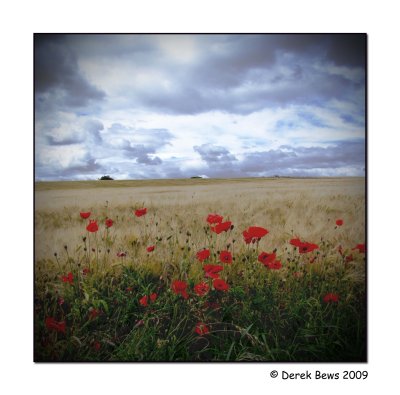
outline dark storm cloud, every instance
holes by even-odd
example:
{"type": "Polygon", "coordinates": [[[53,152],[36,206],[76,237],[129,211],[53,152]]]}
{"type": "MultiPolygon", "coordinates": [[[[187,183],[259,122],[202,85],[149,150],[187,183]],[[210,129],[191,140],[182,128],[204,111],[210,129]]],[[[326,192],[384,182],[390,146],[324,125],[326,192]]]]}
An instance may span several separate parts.
{"type": "Polygon", "coordinates": [[[204,144],[200,146],[194,146],[193,149],[200,154],[202,160],[206,162],[209,166],[220,165],[228,165],[237,160],[235,156],[230,153],[225,147],[215,146],[211,144],[204,144]]]}
{"type": "Polygon", "coordinates": [[[144,89],[133,94],[134,100],[146,107],[173,114],[195,114],[216,110],[242,114],[246,114],[273,106],[283,106],[300,103],[321,104],[328,100],[335,99],[341,100],[353,99],[355,91],[363,89],[364,81],[339,72],[332,74],[329,68],[333,66],[345,66],[351,69],[364,67],[365,51],[365,37],[360,35],[252,35],[212,36],[195,36],[203,51],[200,60],[190,65],[179,65],[156,59],[157,64],[172,78],[172,88],[144,89]]]}
{"type": "Polygon", "coordinates": [[[45,101],[50,101],[52,106],[57,105],[62,108],[77,107],[82,107],[86,106],[92,102],[101,100],[105,97],[105,93],[98,88],[89,83],[80,72],[78,67],[77,58],[68,46],[63,35],[58,35],[36,34],[35,39],[35,93],[39,107],[45,101]]]}
{"type": "Polygon", "coordinates": [[[342,141],[326,148],[318,147],[301,147],[281,146],[279,149],[259,152],[254,152],[248,155],[240,164],[240,170],[245,174],[249,175],[260,174],[269,175],[278,174],[285,175],[293,173],[293,168],[298,172],[306,174],[310,171],[324,169],[332,170],[349,167],[362,168],[365,166],[365,145],[363,140],[359,141],[342,141]]]}

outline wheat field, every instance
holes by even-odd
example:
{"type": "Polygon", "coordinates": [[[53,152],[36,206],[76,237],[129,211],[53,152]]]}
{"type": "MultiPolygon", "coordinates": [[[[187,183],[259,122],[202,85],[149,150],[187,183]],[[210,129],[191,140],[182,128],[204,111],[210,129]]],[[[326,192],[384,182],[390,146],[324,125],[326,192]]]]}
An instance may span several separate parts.
{"type": "Polygon", "coordinates": [[[265,227],[271,232],[263,242],[266,248],[278,248],[285,244],[292,235],[316,242],[323,238],[339,242],[349,247],[365,240],[365,178],[322,178],[320,179],[246,179],[224,180],[164,180],[142,181],[109,181],[37,183],[35,194],[35,250],[36,260],[49,258],[65,245],[73,246],[79,243],[86,232],[79,216],[79,211],[92,211],[97,218],[110,217],[116,222],[112,230],[118,241],[117,245],[122,248],[126,240],[140,235],[143,230],[141,222],[134,219],[133,210],[146,205],[150,213],[147,223],[154,235],[160,236],[181,230],[179,242],[184,244],[186,231],[191,233],[195,248],[201,248],[204,241],[200,235],[208,213],[218,213],[233,222],[240,238],[240,232],[252,224],[265,227]],[[346,225],[346,232],[338,232],[334,225],[337,218],[342,218],[346,225]]]}

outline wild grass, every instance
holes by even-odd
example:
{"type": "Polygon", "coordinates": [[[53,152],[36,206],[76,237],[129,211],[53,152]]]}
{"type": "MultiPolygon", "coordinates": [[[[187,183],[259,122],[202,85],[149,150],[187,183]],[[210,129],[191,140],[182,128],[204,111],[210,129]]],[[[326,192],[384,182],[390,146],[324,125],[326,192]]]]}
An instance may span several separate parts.
{"type": "Polygon", "coordinates": [[[364,178],[327,179],[282,179],[117,181],[62,183],[37,183],[35,197],[35,360],[40,361],[364,361],[366,357],[365,255],[352,248],[365,241],[365,207],[364,178]],[[230,286],[228,292],[214,290],[210,280],[204,278],[203,264],[196,259],[196,252],[208,247],[212,254],[207,263],[217,264],[219,251],[230,250],[234,259],[231,265],[225,265],[220,275],[230,286]],[[209,213],[218,213],[235,225],[233,229],[218,235],[210,231],[206,218],[209,213]],[[270,232],[257,243],[248,245],[243,241],[242,230],[255,225],[267,228],[270,232]],[[266,269],[258,260],[259,253],[275,251],[283,267],[279,270],[266,269]],[[295,237],[318,244],[319,250],[302,255],[288,242],[295,237]],[[99,229],[95,234],[86,231],[87,221],[79,217],[80,211],[91,211],[91,219],[98,219],[99,229]],[[185,299],[171,290],[172,280],[187,281],[189,298],[185,299]],[[194,284],[207,281],[212,286],[208,295],[198,296],[193,291],[194,284]],[[45,326],[47,316],[66,324],[65,333],[45,326]],[[200,337],[194,330],[198,322],[205,322],[210,332],[200,337]],[[146,306],[139,304],[140,297],[157,293],[157,299],[146,306]],[[325,303],[322,298],[328,293],[339,294],[338,303],[325,303]],[[132,212],[141,207],[147,207],[147,215],[137,218],[132,212]],[[74,274],[72,283],[61,281],[68,272],[74,274]],[[113,219],[114,225],[107,230],[104,225],[105,218],[113,219]],[[339,227],[334,222],[340,217],[345,223],[339,227]],[[145,248],[151,245],[156,247],[150,254],[145,248]],[[126,257],[118,257],[117,252],[126,252],[126,257]],[[345,260],[350,254],[354,260],[345,260]]]}

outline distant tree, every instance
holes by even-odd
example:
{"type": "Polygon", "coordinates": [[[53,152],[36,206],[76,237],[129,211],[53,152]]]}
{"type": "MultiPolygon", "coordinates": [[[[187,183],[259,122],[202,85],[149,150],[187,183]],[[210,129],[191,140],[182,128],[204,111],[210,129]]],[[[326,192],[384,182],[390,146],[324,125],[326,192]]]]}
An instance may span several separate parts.
{"type": "Polygon", "coordinates": [[[191,179],[200,179],[203,177],[199,176],[192,176],[191,179]]]}
{"type": "Polygon", "coordinates": [[[104,175],[106,176],[103,176],[99,179],[102,180],[113,180],[113,178],[108,175],[104,175]]]}

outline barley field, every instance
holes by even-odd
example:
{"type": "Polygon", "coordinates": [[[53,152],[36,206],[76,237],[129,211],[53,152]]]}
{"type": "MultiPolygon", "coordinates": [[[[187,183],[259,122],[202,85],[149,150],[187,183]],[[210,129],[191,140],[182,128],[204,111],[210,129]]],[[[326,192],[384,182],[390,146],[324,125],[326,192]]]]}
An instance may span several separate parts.
{"type": "Polygon", "coordinates": [[[35,361],[325,361],[329,362],[366,361],[365,228],[365,178],[317,178],[313,179],[259,178],[255,179],[220,179],[60,182],[38,182],[35,186],[35,361]]]}

